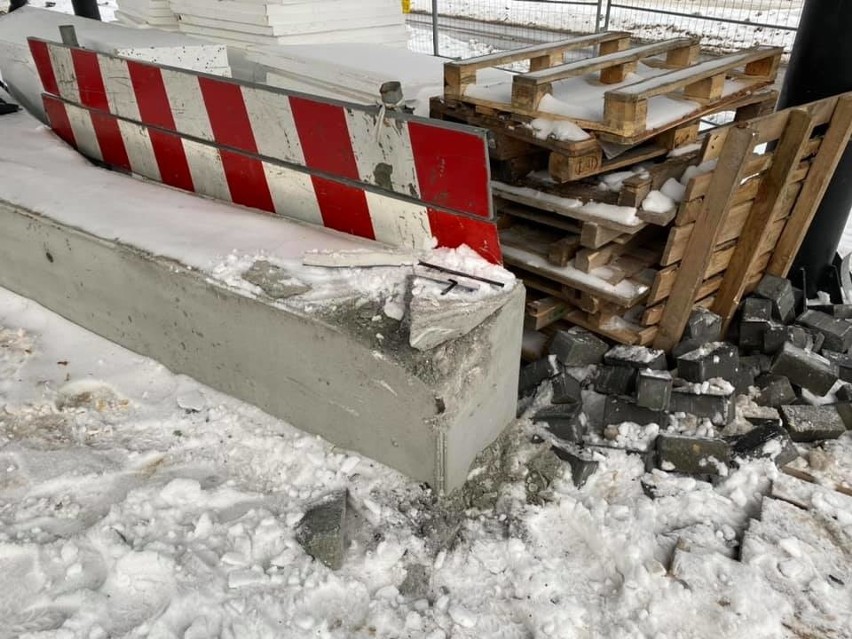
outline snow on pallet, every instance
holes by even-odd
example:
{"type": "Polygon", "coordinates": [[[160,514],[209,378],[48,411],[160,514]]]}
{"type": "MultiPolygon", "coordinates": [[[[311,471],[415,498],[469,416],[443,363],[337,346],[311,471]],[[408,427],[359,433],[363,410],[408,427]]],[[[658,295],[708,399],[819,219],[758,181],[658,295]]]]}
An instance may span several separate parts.
{"type": "MultiPolygon", "coordinates": [[[[200,149],[193,161],[209,163],[205,168],[212,176],[224,170],[228,185],[209,183],[206,194],[276,212],[272,194],[279,186],[269,183],[258,192],[247,185],[261,185],[266,179],[265,167],[287,167],[287,175],[308,175],[323,224],[373,238],[376,211],[383,211],[375,221],[381,227],[391,215],[396,231],[384,237],[406,246],[421,245],[422,236],[432,234],[441,247],[467,243],[493,262],[501,259],[494,226],[489,222],[491,207],[485,137],[471,130],[368,107],[325,101],[274,89],[129,60],[35,39],[29,42],[46,92],[63,99],[64,103],[48,98],[57,120],[51,124],[79,144],[78,135],[64,121],[59,103],[76,114],[82,108],[91,122],[100,143],[116,142],[121,120],[142,125],[146,133],[121,141],[121,146],[150,144],[154,158],[179,160],[190,157],[185,150],[173,156],[177,147],[200,149]],[[342,223],[341,214],[351,219],[342,223]]],[[[181,176],[160,170],[161,178],[183,188],[200,187],[184,167],[181,176]]],[[[127,168],[121,152],[106,162],[127,168]]]]}

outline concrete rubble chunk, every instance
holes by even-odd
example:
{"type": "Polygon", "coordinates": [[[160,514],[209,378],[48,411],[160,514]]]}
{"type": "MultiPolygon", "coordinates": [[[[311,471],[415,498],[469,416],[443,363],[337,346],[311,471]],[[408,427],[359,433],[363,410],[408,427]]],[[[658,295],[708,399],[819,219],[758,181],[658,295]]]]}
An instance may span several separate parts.
{"type": "Polygon", "coordinates": [[[756,403],[762,406],[778,407],[793,403],[797,398],[796,394],[788,378],[781,375],[765,374],[755,379],[755,385],[761,391],[756,399],[756,403]]]}
{"type": "Polygon", "coordinates": [[[549,350],[550,354],[555,355],[558,361],[567,367],[581,367],[600,364],[609,347],[605,342],[590,332],[579,328],[574,328],[569,330],[562,330],[557,332],[552,341],[549,350]]]}
{"type": "Polygon", "coordinates": [[[749,459],[760,459],[764,458],[771,459],[780,467],[792,462],[799,457],[797,450],[787,431],[778,423],[766,423],[736,438],[731,445],[733,456],[749,459]]]}
{"type": "Polygon", "coordinates": [[[751,371],[740,369],[734,377],[730,380],[735,390],[736,394],[741,395],[748,395],[751,389],[755,384],[755,378],[751,371]]]}
{"type": "Polygon", "coordinates": [[[639,372],[637,384],[637,404],[641,407],[647,408],[656,411],[664,411],[668,409],[670,401],[673,383],[671,374],[667,371],[656,371],[647,369],[639,372]]]}
{"type": "Polygon", "coordinates": [[[764,333],[772,327],[772,303],[768,300],[752,297],[743,301],[741,320],[739,326],[739,344],[742,349],[762,349],[764,344],[764,333]]]}
{"type": "Polygon", "coordinates": [[[840,353],[832,350],[823,350],[821,355],[837,366],[838,375],[840,379],[846,382],[852,382],[852,356],[844,353],[840,353]]]}
{"type": "Polygon", "coordinates": [[[673,390],[670,405],[670,412],[691,414],[696,417],[710,420],[713,425],[724,426],[734,420],[736,408],[734,398],[735,389],[731,383],[720,379],[716,379],[700,384],[683,384],[679,386],[676,384],[673,390]]]}
{"type": "Polygon", "coordinates": [[[638,369],[622,366],[605,366],[599,367],[594,383],[595,390],[600,393],[611,395],[629,395],[633,393],[636,387],[636,382],[638,374],[638,369]]]}
{"type": "Polygon", "coordinates": [[[835,439],[846,433],[846,426],[836,408],[830,405],[823,406],[795,405],[781,406],[781,413],[784,425],[794,442],[810,442],[828,439],[835,439]]]}
{"type": "Polygon", "coordinates": [[[668,423],[668,417],[664,411],[649,409],[638,405],[633,398],[612,395],[607,397],[604,415],[604,422],[608,425],[621,424],[627,422],[643,425],[656,424],[662,426],[668,423]]]}
{"type": "Polygon", "coordinates": [[[273,299],[284,299],[300,295],[309,291],[311,287],[297,280],[283,268],[265,260],[257,260],[252,265],[242,276],[243,280],[258,287],[268,296],[273,299]]]}
{"type": "Polygon", "coordinates": [[[437,347],[451,340],[460,338],[470,333],[501,308],[504,301],[500,296],[473,300],[436,298],[413,293],[407,309],[409,336],[409,345],[420,351],[426,351],[437,347]]]}
{"type": "Polygon", "coordinates": [[[808,310],[797,318],[797,323],[824,336],[823,347],[829,350],[846,353],[852,346],[852,323],[846,320],[838,319],[824,313],[817,311],[808,310]]]}
{"type": "Polygon", "coordinates": [[[814,340],[812,335],[802,327],[798,326],[790,326],[772,325],[764,334],[764,339],[763,352],[769,355],[774,355],[783,347],[784,342],[789,342],[800,348],[805,349],[813,350],[814,346],[814,340]]]}
{"type": "Polygon", "coordinates": [[[740,356],[740,369],[748,371],[755,377],[757,377],[762,374],[769,372],[772,364],[772,358],[762,353],[758,353],[753,355],[740,356]]]}
{"type": "Polygon", "coordinates": [[[557,456],[552,448],[547,448],[534,455],[527,463],[527,473],[525,479],[526,499],[529,504],[541,504],[547,501],[547,493],[552,483],[565,472],[564,462],[557,456]]]}
{"type": "Polygon", "coordinates": [[[411,564],[406,569],[406,576],[399,588],[399,592],[402,596],[412,600],[419,600],[427,598],[430,592],[430,573],[429,568],[421,564],[411,564]]]}
{"type": "Polygon", "coordinates": [[[343,490],[329,495],[319,503],[310,508],[297,526],[296,539],[308,555],[319,561],[332,570],[336,570],[343,566],[345,546],[345,529],[347,510],[347,491],[343,490]]]}
{"type": "Polygon", "coordinates": [[[841,402],[834,405],[834,407],[837,411],[847,430],[852,430],[852,403],[848,402],[841,402]]]}
{"type": "Polygon", "coordinates": [[[681,356],[677,360],[678,376],[690,382],[701,383],[714,378],[719,378],[731,380],[736,376],[739,370],[739,354],[736,346],[723,342],[712,342],[681,356]]]}
{"type": "Polygon", "coordinates": [[[587,421],[581,411],[581,403],[570,403],[545,407],[536,412],[533,418],[533,422],[541,422],[545,424],[548,431],[558,438],[565,441],[576,442],[580,441],[587,430],[587,421]]]}
{"type": "Polygon", "coordinates": [[[768,274],[762,278],[753,294],[757,297],[765,299],[771,302],[773,315],[782,322],[787,323],[791,322],[795,315],[795,306],[796,302],[793,287],[789,280],[768,274]]]}
{"type": "Polygon", "coordinates": [[[667,366],[666,356],[664,351],[640,346],[634,346],[618,345],[609,350],[604,356],[604,362],[609,365],[614,366],[620,366],[632,368],[639,370],[643,369],[666,370],[667,366]]]}
{"type": "Polygon", "coordinates": [[[572,480],[576,488],[581,488],[586,482],[597,470],[599,466],[599,462],[593,459],[590,454],[578,449],[573,450],[566,447],[562,447],[554,446],[552,449],[556,456],[561,460],[568,463],[571,469],[572,480]]]}
{"type": "Polygon", "coordinates": [[[852,320],[852,304],[836,304],[832,306],[830,314],[837,319],[841,319],[852,320]]]}
{"type": "Polygon", "coordinates": [[[582,382],[566,371],[554,378],[552,382],[553,392],[551,400],[553,404],[580,403],[582,400],[582,382]]]}
{"type": "Polygon", "coordinates": [[[799,348],[788,342],[777,355],[770,370],[774,374],[786,376],[792,384],[806,389],[818,395],[823,396],[829,392],[836,382],[838,378],[837,368],[827,359],[811,352],[799,348]]]}
{"type": "Polygon", "coordinates": [[[538,388],[541,383],[548,379],[555,377],[561,372],[561,368],[557,362],[553,355],[542,358],[524,366],[520,370],[518,391],[520,396],[524,396],[530,394],[538,388]]]}
{"type": "Polygon", "coordinates": [[[684,333],[685,338],[691,340],[703,340],[703,343],[715,342],[721,340],[722,321],[720,316],[706,309],[700,307],[693,310],[688,320],[684,333]]]}
{"type": "Polygon", "coordinates": [[[722,439],[694,437],[680,435],[662,434],[656,439],[658,458],[658,465],[661,470],[700,475],[711,475],[724,474],[724,468],[730,463],[731,451],[729,443],[722,439]]]}
{"type": "Polygon", "coordinates": [[[768,407],[748,407],[744,408],[741,414],[744,419],[756,427],[768,425],[782,427],[783,423],[781,419],[780,413],[776,408],[768,407]]]}

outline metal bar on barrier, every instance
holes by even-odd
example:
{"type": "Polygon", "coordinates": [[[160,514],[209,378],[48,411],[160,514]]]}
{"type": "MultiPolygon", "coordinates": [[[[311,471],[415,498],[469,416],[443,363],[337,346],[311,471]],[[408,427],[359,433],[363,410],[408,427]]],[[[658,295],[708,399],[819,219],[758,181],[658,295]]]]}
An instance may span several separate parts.
{"type": "Polygon", "coordinates": [[[438,26],[438,0],[432,0],[432,27],[433,35],[433,53],[436,57],[440,55],[440,50],[438,26]]]}

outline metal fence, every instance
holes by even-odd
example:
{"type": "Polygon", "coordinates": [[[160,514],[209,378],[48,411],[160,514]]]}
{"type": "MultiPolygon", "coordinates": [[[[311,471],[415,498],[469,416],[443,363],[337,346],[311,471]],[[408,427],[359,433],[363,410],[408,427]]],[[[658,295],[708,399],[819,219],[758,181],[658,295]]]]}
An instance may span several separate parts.
{"type": "Polygon", "coordinates": [[[571,33],[588,33],[607,29],[628,30],[643,39],[658,39],[676,36],[700,36],[704,47],[720,52],[760,44],[786,47],[787,52],[792,47],[804,0],[412,0],[408,23],[412,28],[412,49],[450,57],[468,57],[495,50],[515,48],[527,44],[562,38],[571,33]]]}

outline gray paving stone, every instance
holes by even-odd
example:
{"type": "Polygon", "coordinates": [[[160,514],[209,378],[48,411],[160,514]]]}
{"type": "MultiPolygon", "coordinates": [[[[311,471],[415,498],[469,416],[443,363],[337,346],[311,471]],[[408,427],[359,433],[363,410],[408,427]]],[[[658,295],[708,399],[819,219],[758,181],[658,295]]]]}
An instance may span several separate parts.
{"type": "Polygon", "coordinates": [[[719,464],[729,465],[731,456],[731,447],[725,440],[712,438],[704,438],[666,434],[661,434],[657,439],[658,466],[663,470],[689,474],[708,475],[715,475],[720,473],[719,464]]]}
{"type": "Polygon", "coordinates": [[[536,412],[533,418],[533,422],[541,422],[546,425],[546,429],[559,439],[572,442],[580,442],[587,430],[586,421],[582,415],[580,402],[545,407],[536,412]]]}
{"type": "Polygon", "coordinates": [[[827,359],[811,352],[799,348],[787,342],[776,356],[770,370],[774,374],[786,376],[792,384],[806,389],[818,395],[822,396],[829,392],[838,378],[837,368],[827,359]]]}
{"type": "Polygon", "coordinates": [[[704,343],[719,341],[721,337],[722,322],[720,316],[706,309],[700,307],[693,310],[688,320],[684,333],[684,339],[700,341],[704,343]]]}
{"type": "Polygon", "coordinates": [[[835,439],[846,433],[846,425],[835,407],[830,405],[826,406],[792,405],[780,407],[781,413],[784,425],[794,442],[810,442],[827,439],[835,439]]]}
{"type": "Polygon", "coordinates": [[[307,554],[333,570],[337,570],[343,565],[345,546],[344,532],[347,507],[347,490],[342,490],[329,496],[308,510],[297,526],[296,538],[307,554]]]}
{"type": "Polygon", "coordinates": [[[547,357],[542,358],[524,366],[520,369],[519,380],[519,396],[529,395],[537,389],[541,383],[558,375],[562,370],[557,361],[555,356],[552,355],[547,357]]]}
{"type": "Polygon", "coordinates": [[[792,285],[788,280],[775,276],[766,274],[759,283],[753,294],[758,297],[768,300],[772,303],[772,312],[775,317],[784,323],[788,323],[792,321],[795,315],[795,297],[792,285]]]}
{"type": "Polygon", "coordinates": [[[604,355],[610,349],[608,344],[590,332],[577,328],[568,330],[558,331],[551,342],[549,352],[557,357],[558,361],[567,367],[581,367],[600,364],[604,355]]]}
{"type": "Polygon", "coordinates": [[[673,413],[684,413],[693,415],[697,417],[710,420],[715,426],[725,426],[735,418],[734,388],[728,382],[725,388],[706,388],[707,384],[681,386],[673,388],[669,410],[673,413]]]}
{"type": "Polygon", "coordinates": [[[780,467],[792,462],[800,456],[788,432],[778,423],[771,422],[756,427],[747,433],[736,438],[732,443],[731,447],[733,456],[749,459],[759,459],[766,458],[771,459],[780,467]]]}
{"type": "Polygon", "coordinates": [[[781,375],[766,374],[759,377],[755,380],[756,387],[760,389],[760,393],[756,399],[756,403],[762,406],[778,407],[790,404],[798,398],[788,378],[781,375]]]}
{"type": "Polygon", "coordinates": [[[552,449],[555,454],[560,460],[569,464],[571,471],[572,481],[577,488],[581,488],[585,484],[589,477],[595,473],[599,466],[599,462],[593,459],[589,453],[576,449],[571,449],[567,447],[554,446],[552,449]]]}
{"type": "Polygon", "coordinates": [[[840,379],[846,382],[852,382],[852,356],[834,351],[824,349],[821,354],[824,357],[837,366],[837,368],[840,379]]]}
{"type": "Polygon", "coordinates": [[[758,354],[750,355],[740,356],[740,369],[749,371],[754,377],[758,377],[760,375],[769,371],[772,364],[772,358],[762,353],[756,353],[758,354]]]}
{"type": "Polygon", "coordinates": [[[637,404],[642,407],[657,411],[664,411],[668,409],[670,401],[673,383],[671,374],[667,371],[654,371],[650,369],[639,371],[637,385],[637,404]]]}
{"type": "Polygon", "coordinates": [[[835,392],[835,396],[839,403],[847,403],[852,402],[852,384],[842,384],[835,392]]]}
{"type": "Polygon", "coordinates": [[[632,346],[618,345],[609,350],[604,356],[604,361],[607,365],[628,367],[638,370],[644,369],[663,370],[667,369],[667,362],[665,352],[661,350],[653,349],[641,346],[632,346]]]}
{"type": "Polygon", "coordinates": [[[730,380],[735,377],[739,369],[739,354],[736,347],[725,342],[712,342],[681,356],[677,360],[678,376],[690,382],[697,383],[704,382],[714,378],[720,378],[730,380]]]}
{"type": "Polygon", "coordinates": [[[739,344],[742,349],[762,349],[764,344],[764,334],[772,327],[772,301],[751,297],[743,301],[741,320],[739,326],[739,344]]]}
{"type": "Polygon", "coordinates": [[[633,398],[617,396],[607,396],[604,418],[605,424],[610,425],[630,422],[642,425],[656,424],[662,426],[668,423],[668,417],[664,411],[654,410],[639,406],[633,398]]]}
{"type": "Polygon", "coordinates": [[[764,341],[763,352],[769,355],[773,355],[780,351],[785,342],[789,342],[802,349],[812,349],[814,344],[812,336],[803,327],[796,326],[772,325],[764,334],[764,341]]]}
{"type": "Polygon", "coordinates": [[[556,404],[577,403],[581,402],[582,382],[566,371],[554,378],[552,382],[553,388],[552,403],[556,404]]]}
{"type": "Polygon", "coordinates": [[[822,348],[845,353],[852,347],[852,323],[846,320],[838,319],[818,311],[808,310],[797,318],[797,323],[823,335],[825,340],[822,348]]]}
{"type": "Polygon", "coordinates": [[[610,366],[604,365],[599,368],[594,383],[595,391],[609,395],[630,395],[635,391],[638,374],[638,370],[632,367],[620,366],[610,366]]]}

